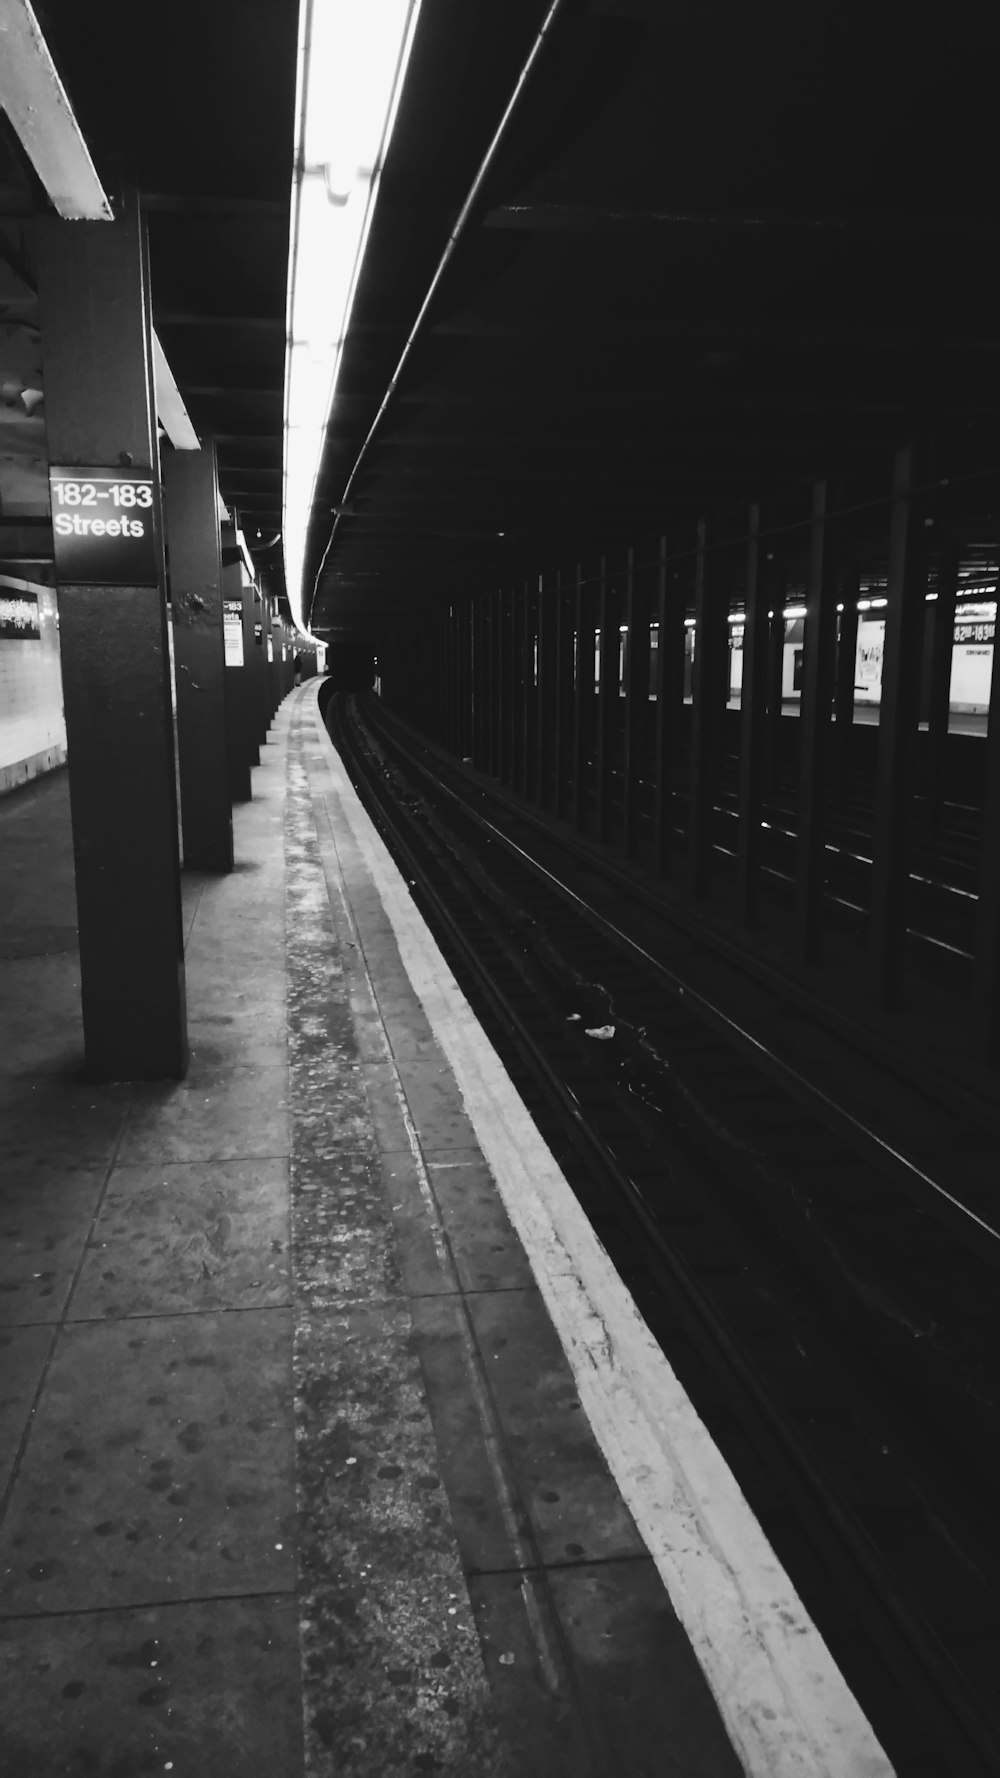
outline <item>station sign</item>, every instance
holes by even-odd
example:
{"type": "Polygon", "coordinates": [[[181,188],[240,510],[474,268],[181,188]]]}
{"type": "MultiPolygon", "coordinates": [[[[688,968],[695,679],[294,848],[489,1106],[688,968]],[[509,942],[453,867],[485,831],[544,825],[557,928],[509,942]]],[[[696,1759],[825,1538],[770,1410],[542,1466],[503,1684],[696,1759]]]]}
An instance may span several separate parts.
{"type": "Polygon", "coordinates": [[[140,585],[157,586],[159,578],[153,519],[153,478],[148,474],[97,467],[51,467],[49,473],[51,497],[54,564],[58,581],[71,584],[140,585]]]}
{"type": "Polygon", "coordinates": [[[224,659],[226,667],[244,667],[244,660],[242,609],[242,600],[224,599],[223,606],[224,659]]]}

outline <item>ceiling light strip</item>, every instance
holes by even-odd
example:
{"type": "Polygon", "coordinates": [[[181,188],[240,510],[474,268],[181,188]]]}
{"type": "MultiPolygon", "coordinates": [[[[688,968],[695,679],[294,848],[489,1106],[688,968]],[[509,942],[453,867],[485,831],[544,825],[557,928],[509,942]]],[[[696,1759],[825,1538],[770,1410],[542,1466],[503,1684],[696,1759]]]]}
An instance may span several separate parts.
{"type": "Polygon", "coordinates": [[[421,0],[301,0],[299,31],[295,154],[286,325],[283,490],[283,538],[287,592],[295,623],[306,631],[303,603],[306,540],[343,348],[374,211],[381,171],[397,112],[421,0]]]}

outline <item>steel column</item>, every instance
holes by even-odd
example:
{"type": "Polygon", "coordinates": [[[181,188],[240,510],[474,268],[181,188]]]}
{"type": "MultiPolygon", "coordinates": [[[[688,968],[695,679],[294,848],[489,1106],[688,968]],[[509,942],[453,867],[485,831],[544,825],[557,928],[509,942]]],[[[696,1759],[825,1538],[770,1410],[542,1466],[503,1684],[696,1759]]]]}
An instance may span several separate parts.
{"type": "Polygon", "coordinates": [[[767,692],[767,789],[771,796],[775,794],[781,779],[783,698],[782,692],[785,632],[784,610],[787,587],[787,577],[784,567],[775,562],[768,577],[768,589],[771,596],[767,609],[775,614],[769,618],[767,692]]]}
{"type": "Polygon", "coordinates": [[[836,657],[834,752],[834,792],[838,806],[844,811],[849,807],[851,793],[853,762],[855,682],[858,622],[859,572],[856,559],[841,553],[840,584],[842,610],[839,617],[836,657]]]}
{"type": "Polygon", "coordinates": [[[761,556],[759,504],[750,507],[747,561],[740,730],[739,820],[737,834],[737,893],[739,916],[746,928],[757,926],[760,913],[760,859],[767,730],[766,709],[769,639],[767,578],[761,556]]]}
{"type": "Polygon", "coordinates": [[[552,607],[553,594],[546,589],[544,576],[539,574],[537,585],[537,662],[535,708],[536,732],[535,736],[536,788],[536,799],[543,808],[547,800],[549,759],[552,750],[550,734],[552,646],[551,642],[554,614],[552,607]]]}
{"type": "Polygon", "coordinates": [[[624,807],[623,840],[626,857],[633,858],[638,855],[640,794],[646,707],[649,689],[649,618],[645,582],[635,568],[634,549],[629,547],[627,558],[625,600],[626,646],[625,669],[625,712],[623,770],[624,807]]]}
{"type": "Polygon", "coordinates": [[[709,551],[707,518],[698,521],[695,576],[695,646],[693,678],[688,877],[689,892],[696,898],[706,895],[710,886],[714,816],[715,773],[719,747],[719,729],[723,704],[720,693],[720,680],[727,661],[726,637],[719,631],[725,629],[727,615],[722,594],[722,578],[717,552],[709,551]]]}
{"type": "Polygon", "coordinates": [[[799,954],[808,961],[819,955],[825,882],[825,854],[827,775],[835,660],[837,584],[831,521],[828,517],[828,484],[821,480],[814,483],[806,596],[806,611],[800,717],[800,746],[795,930],[799,954]]]}
{"type": "Polygon", "coordinates": [[[619,637],[616,619],[616,602],[613,588],[609,583],[606,558],[601,556],[598,601],[598,616],[600,635],[600,675],[598,695],[597,775],[596,790],[596,833],[599,840],[605,842],[610,838],[613,779],[613,758],[618,697],[619,637]]]}
{"type": "Polygon", "coordinates": [[[995,1061],[1000,1051],[1000,671],[997,664],[997,646],[995,642],[986,744],[987,750],[977,916],[974,944],[973,992],[977,1033],[983,1050],[989,1060],[995,1061]]]}
{"type": "Polygon", "coordinates": [[[574,608],[575,665],[574,671],[573,722],[573,823],[578,830],[585,831],[588,824],[589,739],[594,689],[594,628],[589,590],[584,583],[583,564],[578,562],[576,569],[574,608]]]}
{"type": "Polygon", "coordinates": [[[937,597],[934,603],[932,623],[932,651],[927,739],[925,824],[929,835],[936,835],[939,827],[944,791],[945,765],[948,743],[950,707],[950,688],[953,656],[959,557],[958,539],[952,531],[946,529],[941,536],[938,560],[937,597]]]}
{"type": "Polygon", "coordinates": [[[137,195],[132,191],[119,206],[119,221],[97,224],[39,218],[35,226],[49,462],[59,465],[130,470],[153,480],[154,559],[151,584],[86,584],[57,579],[80,950],[82,1007],[87,1071],[93,1078],[131,1080],[184,1076],[188,1063],[174,751],[158,461],[153,400],[148,257],[137,195]]]}
{"type": "Polygon", "coordinates": [[[243,617],[243,591],[240,564],[226,559],[227,551],[223,549],[222,582],[224,629],[228,634],[225,662],[225,706],[227,774],[230,796],[233,802],[250,801],[252,794],[246,699],[246,678],[243,617]],[[234,659],[238,644],[239,661],[234,659]]]}
{"type": "Polygon", "coordinates": [[[555,571],[555,603],[554,772],[555,778],[553,808],[557,816],[565,816],[569,807],[569,782],[572,747],[573,681],[573,628],[570,598],[561,571],[555,571]]]}
{"type": "Polygon", "coordinates": [[[178,762],[184,865],[185,869],[227,873],[233,866],[233,837],[227,755],[225,664],[222,621],[222,576],[215,449],[210,441],[200,451],[170,451],[164,459],[165,527],[168,547],[176,690],[178,762]]]}
{"type": "Polygon", "coordinates": [[[657,876],[670,876],[673,814],[673,776],[678,762],[683,705],[685,617],[683,599],[673,585],[667,562],[667,538],[660,536],[657,574],[657,691],[655,732],[653,865],[657,876]]]}
{"type": "Polygon", "coordinates": [[[873,847],[870,940],[878,996],[886,1006],[899,1002],[904,963],[914,746],[918,715],[920,648],[925,578],[925,560],[922,504],[912,492],[917,480],[914,447],[906,446],[896,456],[890,528],[886,620],[883,660],[873,847]]]}
{"type": "Polygon", "coordinates": [[[534,632],[529,583],[525,582],[520,604],[519,655],[520,666],[519,707],[519,743],[517,789],[525,796],[529,795],[531,770],[531,709],[534,692],[533,679],[534,632]]]}

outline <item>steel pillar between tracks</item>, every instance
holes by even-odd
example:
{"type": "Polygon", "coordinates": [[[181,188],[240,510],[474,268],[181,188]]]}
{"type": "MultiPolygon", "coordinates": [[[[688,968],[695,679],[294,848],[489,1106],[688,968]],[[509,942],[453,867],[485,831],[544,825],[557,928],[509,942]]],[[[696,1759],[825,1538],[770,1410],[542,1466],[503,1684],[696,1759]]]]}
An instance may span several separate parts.
{"type": "Polygon", "coordinates": [[[737,835],[737,900],[739,917],[745,927],[754,929],[758,925],[760,909],[761,830],[767,742],[768,608],[768,582],[760,544],[760,509],[757,503],[750,507],[748,532],[740,726],[739,812],[737,835]]]}
{"type": "Polygon", "coordinates": [[[459,751],[464,760],[472,756],[474,749],[473,729],[475,704],[474,689],[474,654],[473,603],[471,597],[466,596],[459,604],[461,658],[460,689],[461,732],[459,751]]]}
{"type": "Polygon", "coordinates": [[[920,480],[914,445],[902,448],[896,455],[890,525],[886,612],[875,802],[870,920],[870,946],[879,1000],[888,1007],[898,1004],[902,986],[906,925],[913,761],[919,706],[920,643],[924,611],[925,563],[923,504],[913,492],[920,480]]]}
{"type": "Polygon", "coordinates": [[[596,778],[596,837],[602,842],[608,842],[611,833],[615,728],[617,715],[619,655],[619,635],[616,616],[617,606],[615,591],[608,574],[606,556],[600,557],[600,572],[598,596],[598,619],[600,635],[600,673],[598,695],[598,720],[596,778]]]}
{"type": "Polygon", "coordinates": [[[710,549],[707,517],[698,521],[695,568],[695,646],[692,694],[692,713],[688,877],[688,892],[696,899],[708,894],[711,879],[715,784],[721,716],[720,680],[729,655],[726,637],[727,609],[718,552],[710,549]]]}
{"type": "MultiPolygon", "coordinates": [[[[959,563],[959,545],[957,536],[951,528],[945,526],[939,539],[937,586],[937,597],[934,603],[928,719],[925,795],[925,827],[929,838],[937,835],[939,829],[944,795],[945,761],[949,728],[950,694],[959,563]]],[[[997,648],[994,644],[994,663],[997,657],[997,648]]],[[[994,666],[994,680],[998,675],[994,666]]]]}
{"type": "Polygon", "coordinates": [[[484,704],[486,655],[484,629],[484,616],[486,609],[486,598],[482,597],[470,601],[471,691],[472,700],[471,719],[471,753],[474,765],[479,769],[484,768],[485,743],[484,704]]]}
{"type": "Polygon", "coordinates": [[[856,557],[845,550],[841,550],[840,595],[843,609],[840,613],[837,642],[834,706],[833,782],[835,803],[845,813],[850,803],[853,773],[855,681],[858,626],[857,602],[860,591],[860,574],[856,557]]]}
{"type": "Polygon", "coordinates": [[[553,686],[552,681],[553,650],[552,637],[554,614],[552,593],[546,589],[544,576],[540,574],[537,583],[537,653],[535,715],[535,747],[536,799],[543,808],[548,800],[549,765],[551,752],[550,731],[553,686]]]}
{"type": "Polygon", "coordinates": [[[502,594],[502,624],[499,635],[502,642],[501,678],[504,691],[504,722],[500,739],[502,746],[502,782],[514,788],[514,775],[516,768],[518,721],[518,702],[515,697],[518,690],[518,664],[516,660],[516,611],[514,607],[514,591],[513,587],[502,594]]]}
{"type": "Polygon", "coordinates": [[[589,770],[589,745],[594,693],[594,624],[590,590],[585,583],[583,563],[578,561],[576,568],[574,598],[575,665],[573,683],[573,790],[572,819],[577,831],[586,831],[588,824],[589,770]]]}
{"type": "Polygon", "coordinates": [[[655,736],[653,864],[657,876],[669,877],[671,868],[673,828],[673,778],[679,762],[680,744],[680,725],[683,703],[685,630],[683,601],[673,579],[667,560],[667,537],[659,538],[657,573],[657,684],[655,736]]]}
{"type": "Polygon", "coordinates": [[[561,571],[556,571],[555,583],[556,616],[555,625],[555,680],[554,811],[559,818],[565,815],[569,807],[569,781],[572,759],[573,675],[574,636],[570,596],[564,583],[561,571]]]}
{"type": "Polygon", "coordinates": [[[974,942],[973,996],[978,1040],[987,1059],[994,1063],[1000,1056],[1000,672],[997,667],[997,650],[995,645],[986,742],[987,751],[977,914],[974,942]]]}
{"type": "Polygon", "coordinates": [[[517,788],[526,798],[529,794],[531,769],[531,709],[534,689],[533,683],[534,633],[529,584],[525,581],[520,602],[519,645],[518,651],[520,670],[518,719],[518,765],[517,788]]]}
{"type": "Polygon", "coordinates": [[[640,809],[645,724],[644,720],[649,690],[649,616],[645,577],[642,568],[636,569],[634,548],[630,546],[627,557],[625,595],[626,652],[625,661],[625,716],[623,766],[624,809],[623,814],[623,843],[626,856],[631,859],[637,857],[639,849],[640,809]]]}
{"type": "Polygon", "coordinates": [[[772,565],[772,575],[769,580],[769,588],[774,594],[767,608],[775,614],[769,618],[767,692],[766,790],[772,796],[776,794],[781,780],[783,699],[782,694],[785,628],[784,610],[787,593],[787,572],[784,565],[775,561],[772,565]]]}
{"type": "Polygon", "coordinates": [[[800,753],[798,799],[798,827],[794,925],[798,952],[807,961],[819,956],[826,871],[825,856],[827,774],[835,661],[838,587],[834,527],[828,516],[828,483],[819,479],[813,488],[806,594],[806,612],[800,710],[800,753]]]}
{"type": "Polygon", "coordinates": [[[180,811],[185,869],[225,873],[233,869],[233,837],[228,762],[222,602],[222,572],[215,446],[208,440],[199,451],[174,450],[164,455],[165,519],[173,628],[180,811]]]}
{"type": "Polygon", "coordinates": [[[91,224],[38,217],[35,228],[48,458],[53,465],[134,475],[149,484],[152,505],[135,521],[152,527],[151,552],[141,581],[104,562],[101,582],[61,569],[58,543],[55,557],[75,870],[86,1069],[91,1078],[125,1080],[184,1077],[188,1053],[168,628],[153,387],[149,262],[137,192],[128,191],[116,205],[118,220],[91,224]]]}

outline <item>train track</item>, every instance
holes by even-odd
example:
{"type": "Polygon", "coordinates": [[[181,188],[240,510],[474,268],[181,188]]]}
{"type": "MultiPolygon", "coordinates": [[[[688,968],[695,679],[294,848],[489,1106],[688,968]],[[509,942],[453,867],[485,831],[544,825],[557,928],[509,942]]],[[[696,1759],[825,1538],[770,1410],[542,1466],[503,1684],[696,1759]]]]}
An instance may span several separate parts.
{"type": "MultiPolygon", "coordinates": [[[[677,938],[635,912],[592,857],[571,882],[536,818],[522,823],[485,791],[356,700],[335,699],[326,716],[336,744],[467,992],[635,1298],[729,1462],[902,1778],[1000,1772],[1000,1635],[992,1618],[1000,1563],[995,1527],[996,1357],[1000,1347],[1000,1233],[954,1159],[955,1117],[885,1079],[883,1093],[919,1122],[920,1162],[877,1121],[843,1104],[822,1038],[812,1047],[799,1013],[786,1013],[799,1061],[684,980],[676,966],[677,938]],[[952,1151],[950,1171],[934,1159],[952,1151]]],[[[982,1153],[991,1133],[964,1129],[966,1151],[982,1153]]]]}

